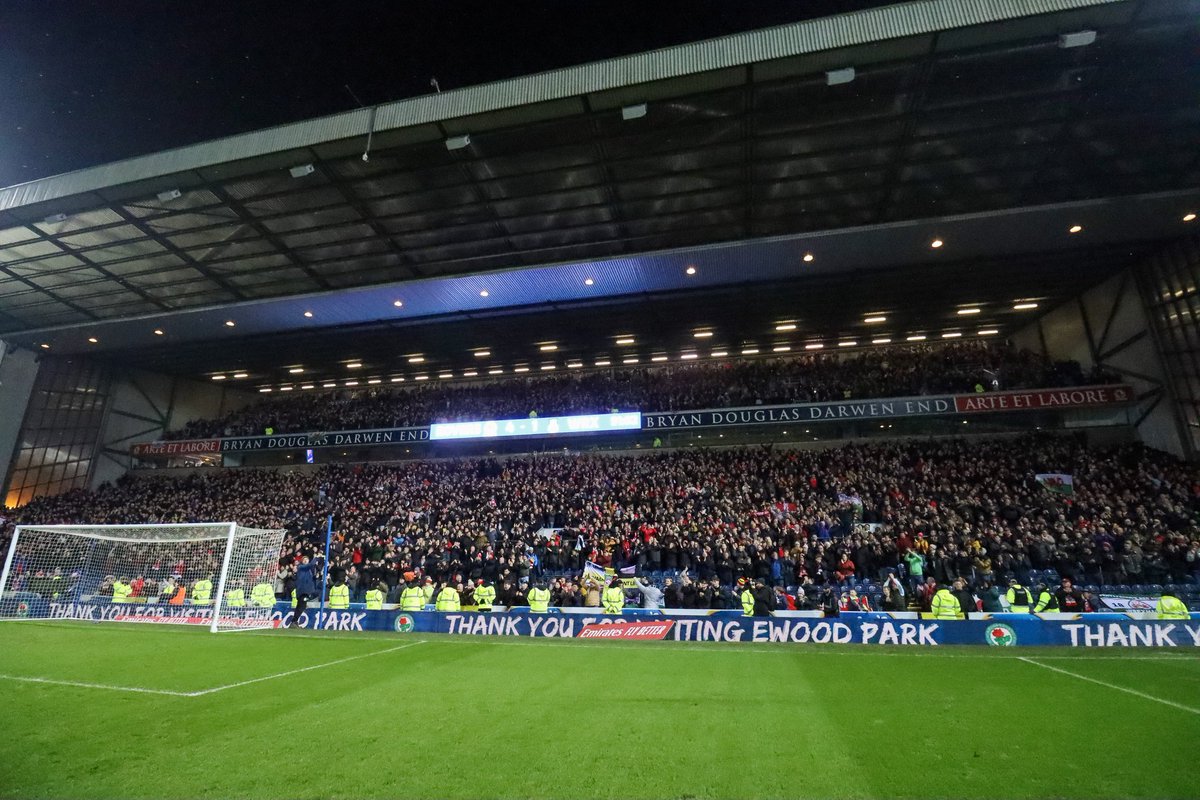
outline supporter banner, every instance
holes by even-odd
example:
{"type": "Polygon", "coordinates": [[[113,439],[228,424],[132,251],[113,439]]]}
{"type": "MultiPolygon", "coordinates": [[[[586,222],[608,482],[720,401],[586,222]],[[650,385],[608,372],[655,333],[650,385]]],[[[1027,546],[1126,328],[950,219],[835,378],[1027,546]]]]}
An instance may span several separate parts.
{"type": "Polygon", "coordinates": [[[1121,612],[1135,612],[1157,611],[1157,598],[1146,596],[1128,596],[1101,594],[1099,599],[1109,610],[1121,612]]]}
{"type": "Polygon", "coordinates": [[[156,457],[184,455],[217,453],[221,451],[221,440],[217,439],[207,440],[161,441],[133,445],[131,451],[135,457],[156,457]]]}
{"type": "Polygon", "coordinates": [[[1046,489],[1052,493],[1067,496],[1073,495],[1074,491],[1073,480],[1073,475],[1064,473],[1043,473],[1035,475],[1036,481],[1046,489]]]}
{"type": "MultiPolygon", "coordinates": [[[[661,638],[671,641],[771,642],[805,644],[841,644],[938,646],[971,644],[992,646],[1045,645],[1084,647],[1200,647],[1200,613],[1185,621],[1134,620],[1124,614],[1088,614],[1069,619],[1043,619],[1031,614],[996,614],[987,619],[950,621],[894,619],[884,613],[848,613],[836,618],[749,618],[737,611],[689,612],[677,610],[659,620],[673,623],[661,638]]],[[[488,635],[571,638],[626,638],[582,634],[597,627],[645,622],[654,614],[611,615],[447,612],[346,611],[320,612],[312,609],[301,616],[300,627],[345,631],[390,630],[399,633],[435,633],[455,636],[488,635]]],[[[278,607],[272,619],[286,626],[292,621],[292,610],[278,607]]]]}
{"type": "Polygon", "coordinates": [[[1128,403],[1135,398],[1131,388],[1124,385],[1108,385],[1065,389],[1000,392],[955,396],[955,410],[964,413],[992,412],[1022,410],[1037,410],[1067,408],[1077,408],[1128,403]]]}

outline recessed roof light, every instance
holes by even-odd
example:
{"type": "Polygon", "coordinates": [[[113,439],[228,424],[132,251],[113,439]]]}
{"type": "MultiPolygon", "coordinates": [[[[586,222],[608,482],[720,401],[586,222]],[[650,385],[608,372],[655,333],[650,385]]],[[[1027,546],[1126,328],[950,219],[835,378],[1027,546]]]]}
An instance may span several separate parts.
{"type": "Polygon", "coordinates": [[[982,336],[993,335],[998,333],[998,329],[982,329],[978,331],[978,335],[982,336]]]}
{"type": "Polygon", "coordinates": [[[156,335],[160,336],[164,335],[164,331],[161,329],[156,329],[152,332],[156,335]]]}
{"type": "Polygon", "coordinates": [[[585,279],[584,283],[586,284],[584,285],[590,286],[594,285],[594,280],[590,277],[585,279]]]}
{"type": "Polygon", "coordinates": [[[449,379],[453,377],[453,372],[443,372],[438,375],[439,379],[449,379]]]}
{"type": "Polygon", "coordinates": [[[474,377],[478,375],[478,371],[474,370],[463,371],[463,377],[474,377]]]}
{"type": "Polygon", "coordinates": [[[228,377],[224,375],[213,375],[211,380],[218,381],[224,380],[228,377]]]}
{"type": "Polygon", "coordinates": [[[729,353],[725,350],[719,350],[713,351],[710,355],[711,357],[718,358],[726,357],[729,353]]]}
{"type": "Polygon", "coordinates": [[[244,372],[238,372],[233,374],[234,379],[243,379],[248,377],[248,373],[244,372]]]}
{"type": "Polygon", "coordinates": [[[393,301],[393,306],[398,308],[403,307],[404,304],[402,300],[397,299],[393,301]]]}
{"type": "Polygon", "coordinates": [[[491,355],[491,351],[485,349],[483,350],[478,350],[474,351],[474,356],[478,358],[481,357],[487,357],[491,355]]]}
{"type": "Polygon", "coordinates": [[[923,334],[913,334],[906,337],[906,341],[913,342],[920,341],[924,341],[927,337],[923,334]]]}
{"type": "Polygon", "coordinates": [[[223,324],[228,327],[235,327],[236,323],[232,320],[228,320],[223,324]]]}
{"type": "Polygon", "coordinates": [[[425,361],[424,357],[419,355],[415,355],[408,358],[408,363],[413,364],[422,363],[425,361]]]}
{"type": "Polygon", "coordinates": [[[336,382],[327,382],[323,384],[322,383],[323,388],[336,388],[337,385],[336,382]]]}
{"type": "Polygon", "coordinates": [[[772,348],[773,352],[789,352],[791,349],[790,345],[777,345],[772,348]]]}
{"type": "Polygon", "coordinates": [[[47,343],[43,343],[39,346],[43,349],[50,349],[51,345],[47,343]]]}
{"type": "Polygon", "coordinates": [[[294,387],[290,385],[285,385],[287,386],[282,386],[280,387],[280,391],[286,392],[288,391],[292,391],[294,387]]]}
{"type": "Polygon", "coordinates": [[[931,248],[937,249],[943,246],[944,242],[938,238],[934,238],[930,243],[931,248]]]}
{"type": "Polygon", "coordinates": [[[539,350],[543,352],[550,352],[555,351],[559,348],[556,344],[550,343],[539,345],[539,350]]]}
{"type": "Polygon", "coordinates": [[[261,393],[269,393],[273,391],[272,388],[268,387],[264,387],[259,389],[260,394],[261,393]]]}
{"type": "Polygon", "coordinates": [[[622,363],[627,364],[636,364],[639,360],[637,356],[628,357],[624,358],[622,363]]]}
{"type": "Polygon", "coordinates": [[[358,369],[363,366],[361,362],[348,362],[345,366],[349,369],[358,369]]]}
{"type": "Polygon", "coordinates": [[[366,381],[370,385],[376,385],[382,383],[382,380],[378,378],[373,378],[366,381]]]}
{"type": "Polygon", "coordinates": [[[1013,310],[1029,310],[1038,308],[1038,303],[1034,302],[1024,302],[1022,303],[1018,303],[1013,306],[1013,310]]]}
{"type": "Polygon", "coordinates": [[[805,345],[805,350],[812,350],[821,349],[824,347],[823,343],[810,343],[805,345]]]}
{"type": "Polygon", "coordinates": [[[1183,222],[1190,222],[1195,220],[1197,216],[1195,213],[1189,212],[1182,217],[1183,222]]]}
{"type": "Polygon", "coordinates": [[[1077,233],[1082,232],[1083,228],[1079,225],[1074,225],[1069,228],[1069,233],[1073,234],[1077,233]]]}
{"type": "Polygon", "coordinates": [[[480,291],[480,296],[485,298],[489,296],[489,291],[485,289],[480,291]]]}
{"type": "Polygon", "coordinates": [[[634,344],[635,340],[632,336],[628,336],[616,338],[616,345],[630,345],[634,344]]]}
{"type": "Polygon", "coordinates": [[[805,253],[802,260],[807,263],[811,263],[814,259],[814,255],[811,253],[805,253]]]}
{"type": "Polygon", "coordinates": [[[668,356],[662,354],[652,356],[651,361],[654,362],[664,362],[668,360],[668,356]]]}
{"type": "Polygon", "coordinates": [[[697,269],[693,266],[688,266],[685,271],[688,276],[696,274],[697,269]]]}
{"type": "Polygon", "coordinates": [[[518,366],[514,368],[514,373],[525,373],[529,372],[529,367],[522,365],[523,366],[518,366]]]}
{"type": "Polygon", "coordinates": [[[970,308],[961,308],[956,311],[957,315],[972,315],[980,313],[980,309],[976,307],[970,308]]]}
{"type": "Polygon", "coordinates": [[[960,332],[947,332],[942,334],[942,339],[958,338],[964,335],[960,332]]]}
{"type": "Polygon", "coordinates": [[[851,347],[856,346],[857,342],[854,340],[845,340],[839,342],[838,345],[840,347],[851,347]]]}
{"type": "Polygon", "coordinates": [[[488,375],[496,375],[503,374],[504,370],[500,367],[496,367],[488,370],[488,375]]]}
{"type": "Polygon", "coordinates": [[[95,337],[89,337],[87,341],[90,343],[94,344],[98,343],[98,339],[95,337]]]}
{"type": "Polygon", "coordinates": [[[864,318],[864,322],[868,324],[874,324],[886,322],[887,317],[882,315],[876,315],[874,316],[868,316],[864,318]]]}
{"type": "Polygon", "coordinates": [[[694,332],[694,337],[699,339],[704,338],[710,338],[714,335],[712,330],[703,330],[694,332]]]}
{"type": "Polygon", "coordinates": [[[301,386],[301,389],[306,390],[311,390],[315,388],[315,385],[311,384],[306,384],[301,386]]]}
{"type": "Polygon", "coordinates": [[[419,381],[423,381],[428,380],[429,376],[426,374],[421,374],[415,376],[414,380],[419,381]]]}
{"type": "Polygon", "coordinates": [[[358,385],[358,380],[348,380],[344,382],[344,386],[349,387],[353,387],[358,385]]]}
{"type": "Polygon", "coordinates": [[[314,315],[312,311],[310,310],[306,310],[303,314],[304,317],[308,318],[312,318],[314,315]]]}
{"type": "Polygon", "coordinates": [[[405,378],[402,376],[395,376],[390,379],[390,383],[400,383],[405,381],[405,378]]]}
{"type": "Polygon", "coordinates": [[[300,367],[289,368],[288,372],[291,374],[300,374],[304,372],[304,368],[300,367]]]}
{"type": "Polygon", "coordinates": [[[872,344],[879,345],[891,343],[891,338],[884,337],[872,339],[872,344]]]}
{"type": "Polygon", "coordinates": [[[568,368],[582,368],[583,366],[582,362],[569,362],[567,365],[568,368]]]}
{"type": "Polygon", "coordinates": [[[698,358],[698,355],[695,353],[685,353],[680,356],[680,360],[693,360],[698,358]]]}
{"type": "Polygon", "coordinates": [[[608,359],[600,359],[595,362],[595,366],[600,367],[605,366],[609,366],[612,362],[608,359]]]}
{"type": "Polygon", "coordinates": [[[776,325],[775,330],[779,332],[792,331],[797,327],[795,323],[782,323],[776,325]]]}
{"type": "Polygon", "coordinates": [[[743,348],[741,352],[742,355],[753,355],[759,353],[759,349],[756,347],[750,347],[746,348],[743,348]]]}

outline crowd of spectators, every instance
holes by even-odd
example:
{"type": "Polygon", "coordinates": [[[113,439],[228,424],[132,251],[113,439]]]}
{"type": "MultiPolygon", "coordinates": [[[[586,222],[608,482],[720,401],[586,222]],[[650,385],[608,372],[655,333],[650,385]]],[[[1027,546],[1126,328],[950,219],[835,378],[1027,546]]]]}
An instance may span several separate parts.
{"type": "Polygon", "coordinates": [[[293,393],[254,404],[214,420],[195,420],[166,436],[172,439],[278,434],[416,426],[437,422],[525,417],[532,412],[545,416],[630,410],[659,411],[744,406],[1078,385],[1111,381],[1113,376],[1085,373],[1077,362],[1052,362],[1039,355],[998,343],[970,342],[933,345],[907,345],[849,354],[807,354],[785,359],[745,360],[644,368],[622,367],[601,372],[561,374],[456,385],[443,383],[293,393]]]}
{"type": "MultiPolygon", "coordinates": [[[[181,477],[125,477],[115,485],[35,500],[11,514],[0,538],[3,548],[13,524],[235,521],[251,527],[287,529],[279,591],[286,596],[296,560],[323,550],[326,513],[335,519],[330,565],[344,577],[356,598],[382,582],[392,602],[405,579],[470,586],[483,578],[495,584],[498,604],[520,604],[530,580],[548,578],[556,604],[599,604],[599,589],[577,580],[586,563],[674,577],[665,587],[665,602],[686,607],[738,607],[734,587],[743,576],[815,601],[824,587],[843,587],[867,578],[889,586],[888,603],[912,602],[918,582],[946,585],[962,577],[971,589],[986,588],[1033,570],[1052,569],[1082,584],[1190,583],[1200,581],[1200,470],[1138,444],[1091,450],[1077,437],[1035,434],[998,440],[930,440],[812,449],[760,447],[655,452],[642,455],[548,455],[325,467],[315,470],[218,470],[181,477]],[[1048,471],[1074,475],[1074,494],[1066,497],[1047,490],[1033,476],[1048,471]],[[908,568],[920,557],[919,575],[908,568]]],[[[207,557],[184,572],[212,570],[207,557]]]]}

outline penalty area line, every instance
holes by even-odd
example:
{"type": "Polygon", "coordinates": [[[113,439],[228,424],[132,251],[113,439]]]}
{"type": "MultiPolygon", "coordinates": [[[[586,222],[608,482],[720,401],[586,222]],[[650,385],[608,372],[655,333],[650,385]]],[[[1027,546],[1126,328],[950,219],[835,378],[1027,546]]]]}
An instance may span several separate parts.
{"type": "Polygon", "coordinates": [[[178,693],[184,696],[193,697],[198,697],[256,683],[272,680],[370,657],[394,652],[425,643],[426,640],[420,640],[393,647],[313,665],[238,682],[192,692],[178,693]]]}
{"type": "Polygon", "coordinates": [[[193,693],[179,691],[94,683],[45,678],[0,674],[0,679],[22,682],[107,690],[184,697],[193,696],[193,693]]]}
{"type": "Polygon", "coordinates": [[[1200,709],[1185,705],[1136,690],[1114,684],[1064,669],[1046,664],[1041,663],[1030,658],[1020,657],[1020,661],[1081,680],[1125,693],[1195,714],[1200,715],[1200,709]]]}

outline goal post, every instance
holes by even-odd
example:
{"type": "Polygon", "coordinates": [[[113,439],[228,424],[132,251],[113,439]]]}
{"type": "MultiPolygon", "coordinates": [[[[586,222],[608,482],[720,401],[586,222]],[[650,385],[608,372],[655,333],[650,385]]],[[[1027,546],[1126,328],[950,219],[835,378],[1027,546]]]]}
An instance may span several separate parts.
{"type": "Polygon", "coordinates": [[[274,585],[285,531],[249,528],[233,523],[98,525],[24,525],[16,528],[0,572],[0,619],[83,619],[97,621],[142,622],[206,625],[213,631],[271,627],[275,603],[274,585]]]}

